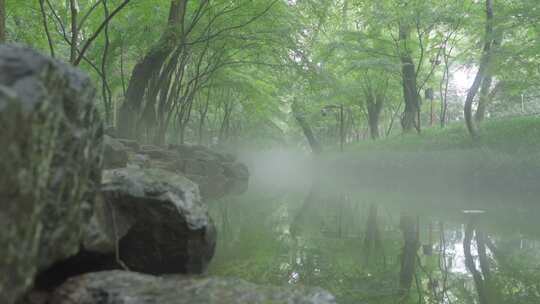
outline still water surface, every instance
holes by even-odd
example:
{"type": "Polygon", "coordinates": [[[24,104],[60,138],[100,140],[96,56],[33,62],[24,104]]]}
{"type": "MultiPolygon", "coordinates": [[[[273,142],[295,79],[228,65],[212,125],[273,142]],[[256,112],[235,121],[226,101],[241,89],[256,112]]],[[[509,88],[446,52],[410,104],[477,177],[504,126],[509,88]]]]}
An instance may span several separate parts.
{"type": "Polygon", "coordinates": [[[354,182],[343,183],[331,178],[304,179],[290,188],[290,183],[261,181],[255,176],[247,193],[211,203],[211,212],[219,231],[219,238],[216,256],[210,267],[210,273],[238,277],[260,284],[320,286],[332,292],[340,303],[530,303],[540,304],[540,206],[534,194],[520,195],[514,191],[493,191],[485,193],[449,190],[442,196],[440,190],[432,191],[428,185],[407,192],[387,186],[365,187],[354,182]]]}

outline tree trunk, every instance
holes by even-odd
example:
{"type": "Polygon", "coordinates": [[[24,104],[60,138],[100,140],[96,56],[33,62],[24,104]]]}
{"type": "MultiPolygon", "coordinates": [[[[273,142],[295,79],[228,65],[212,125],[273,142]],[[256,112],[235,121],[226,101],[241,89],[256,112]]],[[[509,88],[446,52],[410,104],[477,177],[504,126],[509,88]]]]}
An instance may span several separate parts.
{"type": "Polygon", "coordinates": [[[473,101],[485,78],[486,73],[491,62],[491,56],[492,46],[494,42],[493,37],[493,0],[486,0],[486,17],[485,40],[481,59],[478,71],[476,75],[473,83],[466,97],[464,108],[464,113],[466,125],[470,135],[474,138],[478,138],[478,132],[474,119],[473,121],[472,107],[473,101]]]}
{"type": "Polygon", "coordinates": [[[377,97],[375,102],[371,102],[367,104],[368,118],[368,123],[370,131],[370,135],[373,140],[377,139],[380,137],[379,130],[379,126],[380,114],[382,110],[382,108],[383,102],[377,97]]]}
{"type": "Polygon", "coordinates": [[[230,122],[232,114],[234,107],[234,101],[230,101],[234,98],[230,93],[228,94],[229,98],[223,104],[223,118],[220,127],[218,140],[220,144],[226,142],[229,136],[230,122]]]}
{"type": "Polygon", "coordinates": [[[70,57],[70,61],[73,65],[77,59],[77,55],[79,35],[78,20],[79,9],[79,5],[77,0],[70,0],[71,20],[71,40],[70,57]]]}
{"type": "Polygon", "coordinates": [[[151,51],[139,62],[134,67],[126,92],[125,100],[120,109],[121,114],[119,117],[119,121],[118,130],[121,137],[130,138],[134,138],[135,127],[137,123],[140,108],[142,107],[146,89],[151,78],[158,72],[170,51],[169,49],[160,46],[151,51]]]}
{"type": "MultiPolygon", "coordinates": [[[[109,52],[110,44],[109,30],[109,26],[107,22],[104,31],[104,37],[105,39],[101,65],[101,69],[102,77],[101,76],[102,84],[102,96],[105,108],[105,121],[108,126],[114,126],[113,115],[113,100],[112,91],[109,86],[107,75],[107,68],[109,52]]],[[[105,19],[109,18],[109,11],[106,0],[102,4],[104,11],[104,15],[105,19]]]]}
{"type": "MultiPolygon", "coordinates": [[[[45,9],[45,0],[39,0],[40,11],[42,18],[43,27],[46,35],[49,47],[51,57],[55,58],[55,54],[54,45],[49,29],[48,24],[47,17],[45,9]]],[[[5,0],[0,0],[0,6],[3,6],[3,1],[5,0]]]]}
{"type": "Polygon", "coordinates": [[[416,264],[417,252],[420,247],[418,225],[418,219],[415,223],[414,217],[410,216],[402,215],[400,219],[400,227],[403,233],[404,243],[401,256],[401,266],[399,280],[400,293],[403,300],[405,299],[409,293],[416,269],[416,264]]]}
{"type": "Polygon", "coordinates": [[[488,256],[486,250],[486,241],[487,236],[481,231],[477,228],[475,232],[477,244],[477,248],[479,259],[480,268],[482,275],[484,279],[485,286],[489,294],[490,287],[489,289],[491,277],[488,259],[488,256]]]}
{"type": "Polygon", "coordinates": [[[163,125],[159,125],[156,131],[156,133],[153,139],[153,144],[160,146],[162,146],[166,143],[165,142],[166,133],[164,129],[164,125],[162,124],[163,125]]]}
{"type": "Polygon", "coordinates": [[[134,138],[136,126],[139,122],[139,112],[143,106],[146,91],[152,78],[156,77],[161,69],[167,57],[173,49],[174,44],[170,40],[176,38],[172,33],[179,24],[183,22],[187,0],[171,0],[168,22],[168,26],[161,36],[159,40],[134,68],[125,95],[125,100],[120,109],[121,114],[119,115],[118,130],[121,137],[130,138],[134,138]]]}
{"type": "MultiPolygon", "coordinates": [[[[376,204],[371,204],[369,209],[369,213],[367,222],[366,227],[366,235],[364,239],[364,249],[366,250],[365,259],[365,264],[369,266],[369,258],[374,249],[377,250],[382,250],[382,244],[377,220],[378,214],[378,208],[376,204]]],[[[383,251],[381,254],[384,262],[385,259],[383,251]]]]}
{"type": "Polygon", "coordinates": [[[397,108],[393,112],[390,120],[389,125],[385,133],[386,138],[387,137],[389,136],[391,132],[395,121],[400,112],[401,107],[403,103],[404,102],[400,102],[400,103],[397,108]]]}
{"type": "MultiPolygon", "coordinates": [[[[475,261],[471,252],[471,245],[475,228],[475,219],[471,217],[470,222],[466,225],[463,245],[465,260],[465,264],[470,273],[472,274],[475,287],[477,291],[480,304],[486,304],[493,303],[489,301],[489,290],[486,278],[477,270],[475,261]]],[[[483,240],[483,234],[476,231],[477,239],[477,249],[479,253],[480,262],[482,270],[487,278],[489,278],[489,274],[486,269],[487,265],[485,251],[485,244],[483,240]]]]}
{"type": "Polygon", "coordinates": [[[449,58],[451,54],[452,48],[448,54],[446,51],[446,47],[443,50],[443,57],[444,65],[443,78],[441,79],[440,86],[441,107],[440,112],[440,125],[443,129],[446,125],[447,118],[448,102],[449,81],[450,79],[450,65],[449,58]]]}
{"type": "Polygon", "coordinates": [[[208,111],[209,104],[210,92],[209,93],[205,103],[200,110],[199,114],[200,114],[199,120],[198,133],[198,143],[199,145],[203,144],[204,138],[204,133],[203,135],[204,129],[204,125],[208,111]]]}
{"type": "MultiPolygon", "coordinates": [[[[419,113],[420,107],[419,96],[417,90],[417,82],[416,67],[408,50],[402,49],[400,55],[402,78],[402,82],[405,107],[401,122],[402,126],[404,132],[410,132],[415,129],[420,133],[419,113]]],[[[408,29],[404,26],[400,24],[399,33],[399,40],[404,44],[408,38],[408,29]]]]}
{"type": "MultiPolygon", "coordinates": [[[[484,119],[487,106],[491,101],[494,94],[491,93],[491,88],[493,81],[493,74],[490,67],[488,66],[485,73],[485,78],[483,79],[479,94],[478,106],[475,115],[475,119],[477,123],[481,123],[484,119]]],[[[494,35],[490,52],[491,53],[495,52],[500,46],[502,41],[502,32],[498,31],[491,30],[495,32],[494,35]]],[[[494,88],[493,93],[495,92],[496,88],[494,88]]]]}
{"type": "Polygon", "coordinates": [[[474,116],[476,122],[479,123],[483,121],[485,117],[485,113],[487,104],[488,102],[488,98],[492,82],[492,77],[490,76],[486,76],[482,82],[479,94],[478,106],[474,116]]]}
{"type": "Polygon", "coordinates": [[[5,0],[0,0],[0,43],[4,43],[6,40],[6,22],[5,17],[6,19],[6,13],[5,8],[6,10],[5,4],[5,0]]]}
{"type": "Polygon", "coordinates": [[[295,117],[303,132],[306,138],[307,139],[311,149],[314,154],[320,154],[322,151],[322,147],[319,142],[316,138],[309,124],[302,115],[295,115],[295,117]]]}
{"type": "Polygon", "coordinates": [[[371,139],[375,140],[380,137],[379,130],[379,123],[380,117],[386,97],[385,95],[385,91],[387,88],[388,83],[388,79],[379,78],[374,75],[370,75],[366,74],[364,78],[362,83],[365,102],[365,106],[364,115],[367,111],[367,117],[369,130],[371,139]]]}

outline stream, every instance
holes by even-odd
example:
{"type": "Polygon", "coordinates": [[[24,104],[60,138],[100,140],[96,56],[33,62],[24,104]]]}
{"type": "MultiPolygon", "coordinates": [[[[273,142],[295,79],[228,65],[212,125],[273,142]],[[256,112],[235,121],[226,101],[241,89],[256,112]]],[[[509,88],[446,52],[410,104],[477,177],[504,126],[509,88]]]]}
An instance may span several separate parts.
{"type": "Polygon", "coordinates": [[[348,177],[346,183],[329,173],[325,174],[303,166],[301,159],[288,160],[288,164],[274,169],[278,159],[263,162],[265,168],[251,168],[254,172],[249,190],[242,195],[212,202],[210,208],[219,232],[217,252],[208,272],[212,274],[239,277],[256,283],[280,285],[306,285],[322,287],[332,292],[341,303],[540,303],[540,209],[534,192],[521,193],[515,189],[450,189],[442,194],[440,189],[427,183],[408,191],[386,185],[379,187],[358,182],[370,177],[366,171],[357,178],[348,177]]]}

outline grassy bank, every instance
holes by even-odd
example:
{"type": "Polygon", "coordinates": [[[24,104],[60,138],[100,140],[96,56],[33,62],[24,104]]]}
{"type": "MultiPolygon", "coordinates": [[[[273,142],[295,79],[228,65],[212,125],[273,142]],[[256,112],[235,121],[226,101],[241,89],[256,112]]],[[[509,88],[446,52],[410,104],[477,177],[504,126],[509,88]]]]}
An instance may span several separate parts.
{"type": "MultiPolygon", "coordinates": [[[[329,150],[323,157],[327,164],[319,175],[340,178],[340,182],[368,191],[386,195],[392,192],[402,195],[414,196],[418,193],[428,193],[433,201],[454,200],[458,197],[465,202],[479,202],[506,201],[518,204],[536,201],[539,193],[538,182],[540,178],[540,118],[532,117],[523,117],[511,119],[486,121],[482,126],[479,140],[473,141],[462,124],[454,124],[444,129],[436,128],[428,128],[420,134],[411,134],[399,135],[374,141],[368,140],[348,145],[345,154],[329,150]]],[[[453,205],[452,201],[443,203],[453,205]]]]}
{"type": "Polygon", "coordinates": [[[358,152],[362,151],[369,152],[381,151],[410,152],[428,152],[462,150],[485,150],[491,152],[509,154],[520,159],[540,163],[540,117],[521,117],[509,119],[492,120],[482,123],[480,131],[480,138],[474,142],[469,135],[463,123],[454,123],[443,129],[438,127],[427,128],[423,130],[421,134],[407,134],[397,135],[373,141],[369,140],[351,144],[347,146],[347,152],[358,152]]]}

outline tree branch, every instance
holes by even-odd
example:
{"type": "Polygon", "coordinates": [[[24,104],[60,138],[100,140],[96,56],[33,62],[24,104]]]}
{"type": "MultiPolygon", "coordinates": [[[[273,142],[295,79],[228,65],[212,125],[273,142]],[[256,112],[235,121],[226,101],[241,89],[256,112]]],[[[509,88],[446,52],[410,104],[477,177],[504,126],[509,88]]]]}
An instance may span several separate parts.
{"type": "Polygon", "coordinates": [[[44,0],[39,0],[40,9],[43,21],[43,24],[44,28],[47,38],[50,51],[51,57],[55,57],[54,45],[52,40],[48,26],[47,17],[44,6],[44,0]]]}
{"type": "Polygon", "coordinates": [[[83,58],[84,55],[90,46],[93,42],[99,35],[101,32],[114,17],[117,14],[131,1],[129,0],[124,0],[115,10],[111,12],[111,13],[102,23],[94,33],[86,42],[82,48],[80,53],[73,63],[76,67],[78,65],[83,58]]]}

